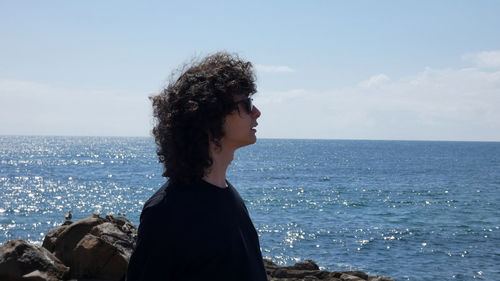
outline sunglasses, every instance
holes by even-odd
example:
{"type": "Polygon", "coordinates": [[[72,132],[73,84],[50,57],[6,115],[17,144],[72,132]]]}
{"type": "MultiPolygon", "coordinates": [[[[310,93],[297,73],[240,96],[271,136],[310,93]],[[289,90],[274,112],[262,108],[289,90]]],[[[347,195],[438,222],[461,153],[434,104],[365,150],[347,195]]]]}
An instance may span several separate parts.
{"type": "Polygon", "coordinates": [[[248,114],[251,114],[253,111],[253,99],[250,97],[244,99],[243,100],[237,101],[234,103],[237,109],[239,110],[238,105],[240,103],[244,105],[244,108],[248,114]]]}

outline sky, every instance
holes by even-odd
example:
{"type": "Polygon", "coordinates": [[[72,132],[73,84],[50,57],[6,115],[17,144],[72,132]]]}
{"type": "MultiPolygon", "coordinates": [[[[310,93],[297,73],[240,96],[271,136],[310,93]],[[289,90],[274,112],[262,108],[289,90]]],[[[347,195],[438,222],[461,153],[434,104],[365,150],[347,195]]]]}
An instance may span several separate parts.
{"type": "Polygon", "coordinates": [[[493,141],[500,141],[500,15],[500,1],[290,1],[92,1],[0,1],[0,135],[117,136],[150,136],[153,122],[149,96],[159,92],[168,82],[169,74],[191,58],[223,50],[234,53],[252,62],[256,69],[258,93],[254,97],[255,104],[261,111],[257,135],[262,138],[493,141]]]}

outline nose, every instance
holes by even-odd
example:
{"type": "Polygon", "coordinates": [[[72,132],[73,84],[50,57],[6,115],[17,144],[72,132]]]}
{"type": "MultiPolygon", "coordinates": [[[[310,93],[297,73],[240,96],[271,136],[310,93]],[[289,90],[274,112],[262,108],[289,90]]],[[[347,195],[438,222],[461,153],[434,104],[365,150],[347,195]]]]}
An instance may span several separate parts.
{"type": "Polygon", "coordinates": [[[261,113],[259,109],[254,105],[251,113],[252,118],[255,118],[256,119],[260,117],[261,115],[261,113]]]}

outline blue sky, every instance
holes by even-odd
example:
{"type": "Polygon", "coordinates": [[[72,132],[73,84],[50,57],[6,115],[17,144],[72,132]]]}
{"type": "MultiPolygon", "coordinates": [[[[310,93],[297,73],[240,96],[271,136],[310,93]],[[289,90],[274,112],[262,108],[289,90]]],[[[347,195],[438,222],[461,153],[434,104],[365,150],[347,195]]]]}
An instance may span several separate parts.
{"type": "Polygon", "coordinates": [[[257,136],[267,138],[449,140],[471,140],[500,141],[500,1],[185,1],[78,1],[0,1],[0,135],[54,135],[149,136],[152,120],[148,96],[160,90],[174,69],[195,55],[203,55],[220,50],[235,52],[254,63],[257,71],[259,93],[254,98],[262,112],[257,136]]]}

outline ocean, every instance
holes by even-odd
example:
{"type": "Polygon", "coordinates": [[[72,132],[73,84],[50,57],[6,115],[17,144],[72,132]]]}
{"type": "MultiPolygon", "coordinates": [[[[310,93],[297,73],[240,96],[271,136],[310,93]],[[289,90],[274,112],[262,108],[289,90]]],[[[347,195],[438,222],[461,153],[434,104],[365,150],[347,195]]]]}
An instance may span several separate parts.
{"type": "MultiPolygon", "coordinates": [[[[263,255],[282,265],[288,265],[311,258],[322,268],[329,270],[362,270],[371,275],[386,275],[398,280],[500,280],[500,142],[455,142],[260,139],[256,144],[237,151],[228,172],[228,179],[244,198],[260,238],[263,255]]],[[[161,177],[162,165],[158,163],[153,138],[103,137],[64,137],[0,136],[0,243],[19,238],[39,244],[49,230],[62,224],[66,213],[71,209],[74,221],[89,216],[94,213],[124,215],[137,226],[142,205],[166,180],[161,177]]]]}

